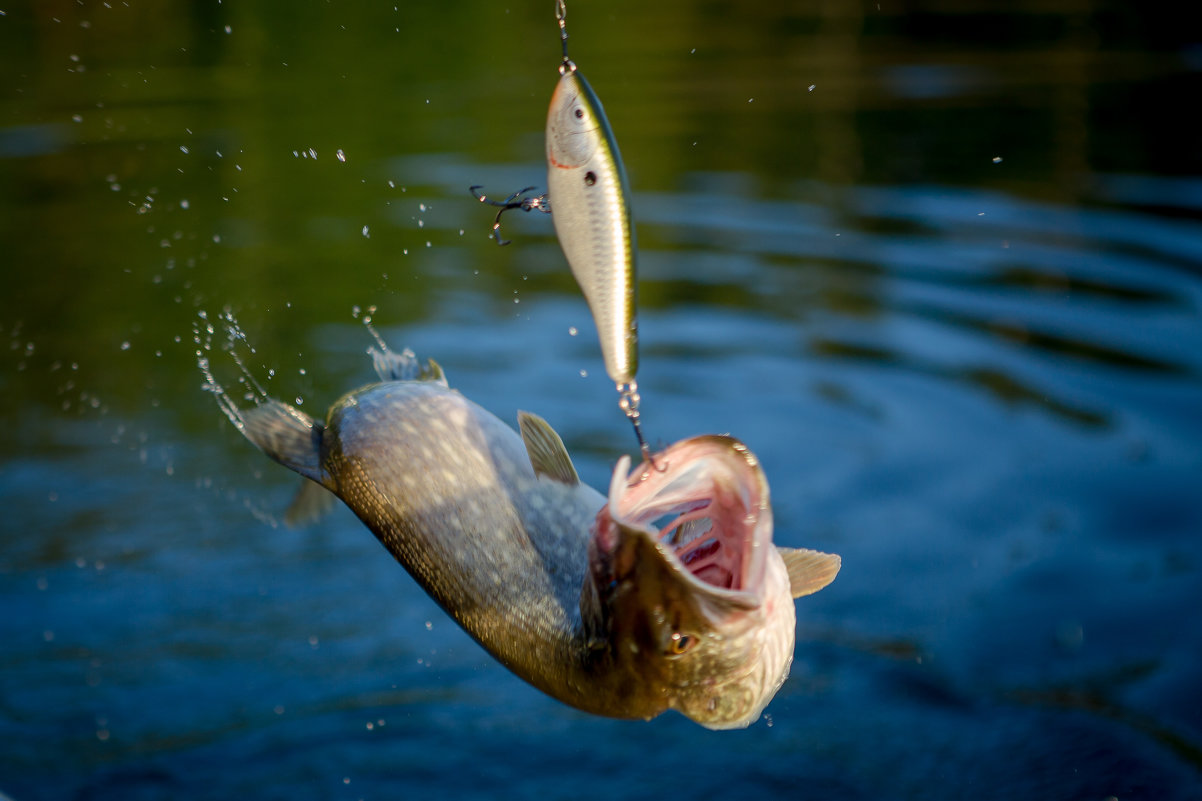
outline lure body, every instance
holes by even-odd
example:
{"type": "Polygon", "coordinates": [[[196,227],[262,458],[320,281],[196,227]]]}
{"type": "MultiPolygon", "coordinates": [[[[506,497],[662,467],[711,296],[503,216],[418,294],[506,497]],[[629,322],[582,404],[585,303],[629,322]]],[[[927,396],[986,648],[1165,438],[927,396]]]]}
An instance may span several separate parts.
{"type": "Polygon", "coordinates": [[[551,100],[546,129],[547,185],[553,208],[552,217],[558,240],[594,317],[607,373],[619,387],[633,384],[637,370],[636,262],[628,183],[615,139],[598,97],[570,60],[561,65],[561,77],[551,100]]]}

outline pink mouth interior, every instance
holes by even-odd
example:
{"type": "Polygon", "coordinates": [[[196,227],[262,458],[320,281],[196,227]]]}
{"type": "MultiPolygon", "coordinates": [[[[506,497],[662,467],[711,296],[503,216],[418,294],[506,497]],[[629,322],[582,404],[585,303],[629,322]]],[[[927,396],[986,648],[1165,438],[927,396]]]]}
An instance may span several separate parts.
{"type": "Polygon", "coordinates": [[[715,532],[708,510],[712,502],[707,499],[700,499],[687,505],[682,509],[675,509],[659,521],[665,523],[661,527],[657,521],[660,541],[672,548],[684,566],[696,577],[714,586],[726,589],[736,589],[735,584],[739,560],[733,548],[725,547],[720,534],[715,532]]]}
{"type": "Polygon", "coordinates": [[[748,562],[754,539],[756,516],[746,494],[726,487],[724,482],[715,481],[701,463],[697,469],[686,468],[681,476],[658,488],[655,473],[642,483],[630,488],[622,503],[633,522],[657,531],[657,539],[672,550],[687,570],[698,579],[717,588],[739,591],[745,589],[748,562]]]}

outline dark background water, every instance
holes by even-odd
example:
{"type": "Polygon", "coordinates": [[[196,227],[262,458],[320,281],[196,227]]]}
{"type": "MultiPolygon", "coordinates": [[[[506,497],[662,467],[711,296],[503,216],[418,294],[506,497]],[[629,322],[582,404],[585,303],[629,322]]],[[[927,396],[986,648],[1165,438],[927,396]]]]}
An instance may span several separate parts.
{"type": "Polygon", "coordinates": [[[560,50],[552,3],[0,2],[0,465],[0,792],[14,799],[531,797],[708,798],[755,792],[781,798],[1185,799],[1202,797],[1202,143],[1191,117],[1202,88],[1202,35],[1168,6],[1111,2],[568,3],[572,55],[605,102],[632,180],[642,268],[643,392],[647,431],[657,441],[729,430],[760,455],[772,484],[778,543],[840,552],[845,568],[831,588],[801,601],[794,673],[760,722],[744,732],[710,733],[673,714],[645,723],[590,718],[543,697],[496,665],[437,609],[346,510],[301,531],[276,523],[296,484],[235,433],[201,385],[193,331],[230,309],[248,336],[250,369],[277,395],[315,412],[371,377],[361,316],[371,305],[384,336],[440,360],[454,385],[507,420],[524,407],[552,421],[594,487],[633,444],[601,365],[590,320],[543,215],[510,214],[504,250],[487,238],[492,215],[467,194],[470,183],[499,194],[543,181],[542,128],[560,50]]]}

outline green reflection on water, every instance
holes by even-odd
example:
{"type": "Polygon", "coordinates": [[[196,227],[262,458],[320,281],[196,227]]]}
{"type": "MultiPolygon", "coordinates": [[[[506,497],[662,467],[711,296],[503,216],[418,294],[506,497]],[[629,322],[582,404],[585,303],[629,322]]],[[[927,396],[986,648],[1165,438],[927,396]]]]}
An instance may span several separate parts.
{"type": "MultiPolygon", "coordinates": [[[[78,364],[79,381],[119,407],[140,408],[149,394],[172,396],[194,385],[191,333],[197,310],[234,306],[262,349],[299,365],[321,323],[347,323],[351,306],[376,303],[390,320],[413,321],[443,312],[446,295],[465,286],[481,297],[472,314],[509,315],[512,292],[575,294],[543,223],[520,221],[521,247],[485,248],[488,219],[465,192],[470,172],[541,183],[542,122],[560,47],[550,3],[248,4],[172,3],[9,5],[0,21],[0,157],[0,224],[7,286],[0,308],[5,343],[9,414],[23,396],[64,402],[60,370],[78,364]]],[[[802,181],[837,186],[919,183],[995,188],[1072,205],[1087,199],[1094,171],[1197,174],[1202,157],[1169,101],[1191,77],[1186,33],[1151,25],[1121,4],[1072,1],[1013,9],[948,2],[922,11],[879,4],[614,3],[571,7],[571,54],[604,98],[638,194],[689,190],[695,175],[728,174],[744,179],[729,201],[795,197],[802,181]]],[[[871,313],[884,302],[869,268],[851,295],[835,282],[777,300],[778,310],[871,313]]],[[[642,290],[649,307],[687,302],[753,307],[745,284],[652,280],[642,290]]],[[[902,237],[924,235],[921,223],[849,214],[850,225],[902,237]]],[[[643,243],[673,249],[652,230],[643,243]]],[[[837,214],[845,193],[825,198],[837,214]]]]}

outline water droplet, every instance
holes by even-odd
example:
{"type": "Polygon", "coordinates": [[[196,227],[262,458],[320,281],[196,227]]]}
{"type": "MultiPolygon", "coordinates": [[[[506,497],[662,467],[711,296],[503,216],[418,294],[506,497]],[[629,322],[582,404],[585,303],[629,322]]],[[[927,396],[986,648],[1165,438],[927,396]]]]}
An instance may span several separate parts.
{"type": "Polygon", "coordinates": [[[993,157],[992,162],[995,164],[1001,163],[1004,159],[1000,156],[997,156],[993,157]]]}
{"type": "Polygon", "coordinates": [[[337,159],[341,162],[346,162],[346,157],[342,149],[338,149],[336,152],[337,159]]]}
{"type": "Polygon", "coordinates": [[[567,329],[570,336],[575,336],[579,333],[575,326],[571,326],[567,329]]]}
{"type": "Polygon", "coordinates": [[[189,148],[185,145],[181,145],[179,149],[182,153],[187,154],[189,153],[189,148]]]}

